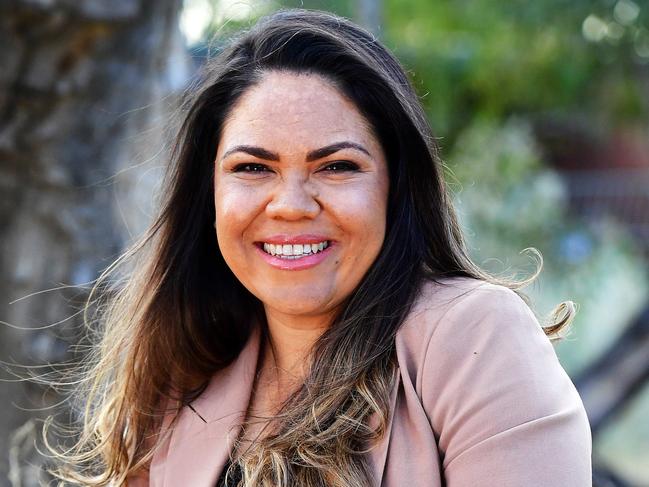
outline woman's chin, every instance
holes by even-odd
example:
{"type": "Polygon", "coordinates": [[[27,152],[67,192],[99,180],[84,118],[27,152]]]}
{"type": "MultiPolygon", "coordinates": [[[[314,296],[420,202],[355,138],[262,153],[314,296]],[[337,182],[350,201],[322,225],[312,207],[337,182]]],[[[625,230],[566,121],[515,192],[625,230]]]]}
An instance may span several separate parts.
{"type": "Polygon", "coordinates": [[[306,319],[313,319],[321,316],[331,318],[334,313],[337,306],[327,297],[323,296],[313,296],[312,294],[300,295],[300,293],[291,293],[290,298],[273,296],[272,298],[261,299],[267,314],[274,315],[279,318],[282,315],[288,318],[295,319],[302,317],[306,319]]]}

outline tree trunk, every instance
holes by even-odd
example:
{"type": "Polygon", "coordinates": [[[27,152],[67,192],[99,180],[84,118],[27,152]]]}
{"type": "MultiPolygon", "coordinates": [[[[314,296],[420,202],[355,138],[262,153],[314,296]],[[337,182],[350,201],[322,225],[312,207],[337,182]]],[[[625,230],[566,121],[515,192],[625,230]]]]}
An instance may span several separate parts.
{"type": "MultiPolygon", "coordinates": [[[[86,297],[86,285],[122,251],[126,245],[146,224],[158,175],[150,169],[162,163],[165,121],[175,98],[164,98],[182,89],[190,69],[177,25],[181,0],[12,0],[0,3],[0,174],[0,230],[2,237],[0,268],[0,359],[4,362],[28,365],[62,361],[70,357],[68,350],[79,335],[81,320],[77,314],[65,322],[43,329],[73,314],[86,297]],[[75,286],[30,296],[26,295],[64,285],[75,286]]],[[[54,410],[26,411],[19,408],[36,408],[61,398],[32,384],[0,381],[0,486],[36,486],[42,460],[34,453],[35,419],[51,414],[54,410]]],[[[6,369],[1,379],[12,378],[6,369]]]]}

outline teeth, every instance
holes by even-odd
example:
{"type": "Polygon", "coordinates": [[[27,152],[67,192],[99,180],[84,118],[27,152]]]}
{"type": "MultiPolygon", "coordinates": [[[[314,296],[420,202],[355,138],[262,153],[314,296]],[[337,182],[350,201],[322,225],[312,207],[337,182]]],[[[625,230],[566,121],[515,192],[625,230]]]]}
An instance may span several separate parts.
{"type": "Polygon", "coordinates": [[[282,245],[278,244],[263,243],[263,250],[271,255],[278,256],[285,259],[299,259],[306,255],[318,253],[330,246],[328,241],[324,241],[319,243],[309,244],[286,244],[282,245]]]}

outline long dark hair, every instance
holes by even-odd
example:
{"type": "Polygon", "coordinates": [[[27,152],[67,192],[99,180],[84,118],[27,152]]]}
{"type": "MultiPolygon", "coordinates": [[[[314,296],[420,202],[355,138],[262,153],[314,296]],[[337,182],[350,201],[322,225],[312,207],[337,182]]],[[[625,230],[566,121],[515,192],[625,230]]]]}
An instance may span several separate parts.
{"type": "MultiPolygon", "coordinates": [[[[139,265],[124,286],[111,293],[109,311],[99,317],[106,329],[85,377],[87,403],[85,431],[75,451],[63,457],[76,464],[90,464],[94,478],[78,468],[66,476],[88,485],[104,485],[121,479],[146,464],[155,445],[144,441],[158,426],[168,397],[178,401],[179,408],[200,394],[211,375],[236,359],[255,323],[265,323],[260,302],[241,285],[222,259],[214,231],[213,164],[223,123],[238,98],[270,70],[317,74],[327,79],[357,106],[379,138],[388,162],[390,182],[386,234],[380,254],[331,326],[313,346],[311,369],[304,386],[283,405],[277,430],[237,460],[244,474],[245,485],[359,486],[372,484],[362,453],[384,430],[388,415],[388,397],[395,376],[394,339],[424,281],[457,276],[493,281],[516,290],[537,276],[522,282],[500,281],[482,272],[469,258],[446,187],[435,141],[418,98],[399,62],[376,38],[352,22],[328,13],[302,10],[282,10],[267,17],[236,38],[214,59],[207,63],[198,80],[188,90],[182,110],[184,119],[177,140],[165,186],[166,201],[146,237],[128,256],[137,258],[139,265]],[[375,412],[380,419],[378,427],[372,430],[366,419],[375,412]]],[[[569,312],[551,331],[570,321],[569,312]]]]}

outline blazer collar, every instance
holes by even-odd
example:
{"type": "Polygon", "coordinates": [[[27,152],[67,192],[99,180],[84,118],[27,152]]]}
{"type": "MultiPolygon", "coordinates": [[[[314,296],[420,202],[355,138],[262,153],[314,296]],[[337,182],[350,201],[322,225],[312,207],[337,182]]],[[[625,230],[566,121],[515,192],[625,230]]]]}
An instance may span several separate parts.
{"type": "MultiPolygon", "coordinates": [[[[164,487],[174,487],[178,485],[191,485],[197,487],[210,487],[214,486],[229,457],[240,432],[250,399],[254,382],[261,343],[261,329],[255,327],[242,351],[234,362],[224,369],[216,373],[203,393],[188,407],[184,408],[173,430],[163,467],[164,487]]],[[[376,485],[380,485],[386,460],[393,415],[395,410],[400,373],[397,378],[391,396],[390,418],[385,435],[369,453],[370,467],[377,481],[376,485]]],[[[377,417],[370,417],[370,424],[376,424],[377,417]]]]}
{"type": "Polygon", "coordinates": [[[250,399],[255,377],[261,339],[260,327],[255,327],[238,357],[227,367],[215,373],[207,387],[198,398],[182,410],[172,432],[165,458],[160,459],[163,480],[160,484],[152,483],[151,485],[167,487],[175,487],[179,485],[190,485],[194,487],[213,487],[225,465],[239,435],[250,399]]]}
{"type": "Polygon", "coordinates": [[[217,372],[212,378],[206,389],[192,404],[194,412],[201,416],[208,423],[227,420],[227,418],[241,414],[245,415],[251,396],[257,368],[262,334],[259,326],[255,326],[242,350],[236,359],[227,367],[217,372]]]}

